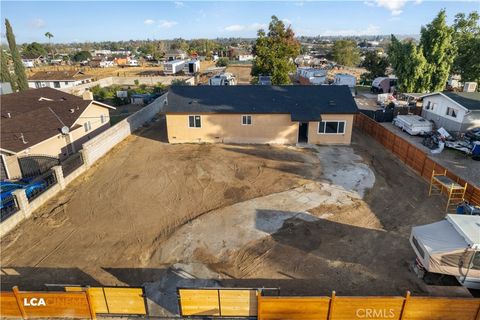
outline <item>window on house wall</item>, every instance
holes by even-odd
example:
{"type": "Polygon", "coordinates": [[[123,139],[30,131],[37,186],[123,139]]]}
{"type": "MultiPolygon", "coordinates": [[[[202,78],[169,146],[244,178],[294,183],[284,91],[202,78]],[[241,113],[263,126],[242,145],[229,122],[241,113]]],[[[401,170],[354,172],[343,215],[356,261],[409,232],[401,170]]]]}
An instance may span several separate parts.
{"type": "Polygon", "coordinates": [[[68,85],[68,81],[65,81],[64,84],[67,85],[68,85]]]}
{"type": "Polygon", "coordinates": [[[346,121],[321,121],[319,124],[318,133],[321,134],[343,134],[345,133],[345,129],[346,121]]]}
{"type": "Polygon", "coordinates": [[[37,88],[41,88],[42,86],[41,87],[41,82],[37,82],[39,81],[35,82],[36,89],[37,88]]]}
{"type": "Polygon", "coordinates": [[[192,128],[201,128],[201,116],[197,115],[190,115],[189,118],[189,127],[192,128]]]}
{"type": "Polygon", "coordinates": [[[59,81],[55,81],[54,83],[54,87],[56,88],[60,88],[60,82],[59,81]]]}
{"type": "Polygon", "coordinates": [[[101,123],[103,124],[105,121],[105,116],[103,115],[101,115],[100,118],[101,123]]]}
{"type": "Polygon", "coordinates": [[[242,115],[242,125],[251,125],[252,123],[252,116],[250,115],[242,115]]]}
{"type": "Polygon", "coordinates": [[[428,101],[426,107],[425,106],[426,110],[430,110],[431,106],[431,101],[428,101]]]}
{"type": "Polygon", "coordinates": [[[91,125],[90,121],[88,121],[84,123],[84,127],[86,133],[87,132],[91,130],[91,125]]]}
{"type": "Polygon", "coordinates": [[[455,118],[457,117],[458,110],[450,107],[447,107],[446,115],[448,115],[455,118]]]}

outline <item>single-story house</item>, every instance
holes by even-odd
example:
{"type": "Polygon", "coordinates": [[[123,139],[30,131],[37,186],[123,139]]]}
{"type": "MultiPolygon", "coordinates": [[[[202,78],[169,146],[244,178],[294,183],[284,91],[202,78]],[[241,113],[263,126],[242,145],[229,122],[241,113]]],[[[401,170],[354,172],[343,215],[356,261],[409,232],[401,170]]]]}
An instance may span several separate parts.
{"type": "Polygon", "coordinates": [[[167,52],[166,51],[165,57],[166,61],[182,60],[186,59],[188,55],[187,54],[185,51],[177,49],[173,50],[171,50],[167,52]]]}
{"type": "Polygon", "coordinates": [[[112,60],[108,60],[106,57],[99,56],[92,58],[89,62],[89,66],[95,68],[101,68],[114,67],[114,61],[112,60]]]}
{"type": "Polygon", "coordinates": [[[93,100],[91,92],[85,92],[83,98],[50,88],[41,88],[3,95],[1,99],[2,106],[1,111],[1,133],[0,142],[2,179],[8,178],[13,179],[21,177],[21,171],[18,158],[29,156],[45,156],[57,158],[61,160],[81,149],[84,143],[110,127],[109,110],[115,108],[93,100]]]}
{"type": "Polygon", "coordinates": [[[423,95],[423,108],[422,115],[425,119],[433,121],[438,128],[442,127],[451,132],[464,132],[473,128],[480,127],[480,92],[437,92],[423,95]]]}
{"type": "Polygon", "coordinates": [[[44,71],[38,72],[28,78],[28,84],[30,88],[40,88],[49,87],[59,89],[72,87],[87,83],[94,81],[94,77],[84,74],[83,72],[76,70],[70,70],[66,71],[44,71]]]}
{"type": "Polygon", "coordinates": [[[170,88],[165,109],[169,143],[215,142],[226,143],[291,144],[302,142],[313,144],[329,144],[348,145],[351,141],[354,116],[358,111],[357,106],[347,86],[304,86],[298,85],[276,86],[252,86],[174,86],[170,88]]]}

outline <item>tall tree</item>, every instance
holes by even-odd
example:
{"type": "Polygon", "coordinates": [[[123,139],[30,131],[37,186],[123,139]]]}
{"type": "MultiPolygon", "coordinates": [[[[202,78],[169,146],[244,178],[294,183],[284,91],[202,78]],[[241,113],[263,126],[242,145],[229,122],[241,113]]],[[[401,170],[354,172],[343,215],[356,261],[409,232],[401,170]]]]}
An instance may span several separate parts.
{"type": "Polygon", "coordinates": [[[16,83],[13,78],[9,70],[7,56],[3,49],[0,49],[1,67],[1,72],[0,79],[2,83],[6,82],[10,83],[13,90],[16,91],[16,83]]]}
{"type": "Polygon", "coordinates": [[[453,28],[454,28],[454,42],[457,49],[457,55],[452,68],[454,72],[460,75],[463,81],[474,81],[480,84],[480,29],[479,22],[480,18],[478,12],[474,11],[467,16],[463,13],[459,13],[455,17],[453,28]]]}
{"type": "Polygon", "coordinates": [[[40,56],[44,56],[47,52],[43,45],[40,45],[42,44],[36,42],[32,42],[32,43],[27,45],[22,51],[22,55],[26,58],[34,59],[39,57],[40,56]]]}
{"type": "Polygon", "coordinates": [[[26,74],[24,66],[17,48],[14,34],[11,26],[8,19],[5,19],[6,31],[6,35],[10,50],[14,66],[15,76],[16,74],[16,87],[21,91],[28,89],[28,83],[26,74]]]}
{"type": "Polygon", "coordinates": [[[272,84],[278,85],[291,83],[289,73],[295,72],[295,66],[293,59],[300,53],[300,43],[295,39],[295,35],[290,26],[286,28],[283,22],[275,16],[272,16],[267,35],[263,29],[258,30],[258,37],[254,46],[254,52],[256,56],[253,65],[251,73],[255,80],[260,75],[271,75],[272,84]]]}
{"type": "Polygon", "coordinates": [[[423,54],[428,64],[427,72],[429,73],[430,81],[427,89],[431,92],[443,90],[450,74],[450,72],[456,53],[455,47],[453,41],[453,28],[447,25],[445,10],[441,10],[431,23],[421,29],[420,45],[423,50],[423,54]]]}
{"type": "Polygon", "coordinates": [[[423,54],[422,48],[417,46],[412,40],[407,40],[401,43],[395,36],[391,35],[391,43],[389,46],[389,59],[392,66],[398,79],[397,88],[403,92],[422,92],[426,91],[430,83],[430,76],[427,71],[428,69],[428,64],[423,54]]]}
{"type": "Polygon", "coordinates": [[[355,41],[353,40],[336,40],[333,46],[333,58],[336,63],[341,65],[350,66],[357,66],[360,62],[360,54],[355,41]]]}
{"type": "Polygon", "coordinates": [[[365,56],[365,58],[362,63],[362,67],[363,67],[369,71],[368,78],[373,79],[377,77],[384,76],[386,72],[386,69],[389,65],[388,59],[384,55],[380,56],[377,51],[368,51],[365,56]]]}
{"type": "Polygon", "coordinates": [[[52,55],[52,59],[53,57],[53,48],[51,44],[51,38],[55,37],[54,36],[52,33],[48,32],[46,32],[45,35],[45,37],[47,37],[49,42],[50,52],[52,55]]]}

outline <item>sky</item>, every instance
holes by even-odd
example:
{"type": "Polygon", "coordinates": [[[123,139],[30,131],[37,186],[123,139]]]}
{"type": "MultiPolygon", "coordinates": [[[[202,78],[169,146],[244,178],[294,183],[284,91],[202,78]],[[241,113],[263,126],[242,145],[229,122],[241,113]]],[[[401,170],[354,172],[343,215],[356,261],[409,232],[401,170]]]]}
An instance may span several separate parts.
{"type": "Polygon", "coordinates": [[[52,41],[57,43],[154,39],[238,37],[255,37],[257,29],[267,27],[271,16],[275,15],[293,28],[297,36],[336,35],[374,35],[381,34],[414,35],[419,33],[421,26],[429,23],[442,8],[446,9],[449,24],[453,21],[454,15],[459,12],[480,11],[480,1],[379,0],[345,1],[117,1],[7,1],[1,0],[2,34],[2,43],[5,39],[3,19],[9,19],[15,34],[17,43],[35,42],[48,42],[44,35],[48,31],[54,35],[52,41]]]}

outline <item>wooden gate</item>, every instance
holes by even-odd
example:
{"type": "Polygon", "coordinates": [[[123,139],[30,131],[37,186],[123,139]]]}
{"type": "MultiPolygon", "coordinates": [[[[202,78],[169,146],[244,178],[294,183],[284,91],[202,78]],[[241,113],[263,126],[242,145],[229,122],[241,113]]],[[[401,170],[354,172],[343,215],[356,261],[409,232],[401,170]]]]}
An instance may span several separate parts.
{"type": "Polygon", "coordinates": [[[257,290],[253,289],[226,289],[207,288],[205,289],[178,289],[179,307],[181,316],[212,316],[221,317],[248,317],[257,316],[257,290]]]}

